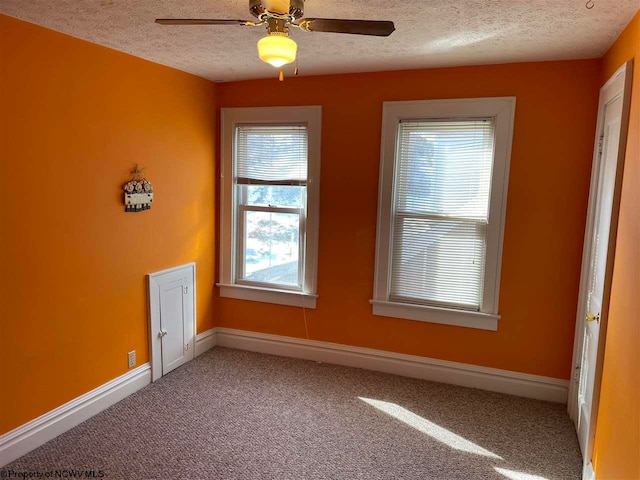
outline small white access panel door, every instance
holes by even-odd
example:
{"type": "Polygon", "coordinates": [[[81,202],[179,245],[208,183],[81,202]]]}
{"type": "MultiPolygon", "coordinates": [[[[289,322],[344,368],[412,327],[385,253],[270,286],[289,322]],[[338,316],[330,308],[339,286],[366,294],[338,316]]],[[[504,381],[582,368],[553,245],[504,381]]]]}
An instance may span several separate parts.
{"type": "Polygon", "coordinates": [[[182,266],[149,275],[149,291],[151,322],[151,336],[152,380],[154,381],[190,360],[194,359],[195,345],[195,263],[182,266]]]}
{"type": "Polygon", "coordinates": [[[188,323],[188,303],[187,298],[189,290],[189,284],[187,278],[182,278],[178,280],[160,285],[160,331],[162,359],[162,371],[163,375],[183,364],[192,358],[193,349],[190,344],[188,323]]]}

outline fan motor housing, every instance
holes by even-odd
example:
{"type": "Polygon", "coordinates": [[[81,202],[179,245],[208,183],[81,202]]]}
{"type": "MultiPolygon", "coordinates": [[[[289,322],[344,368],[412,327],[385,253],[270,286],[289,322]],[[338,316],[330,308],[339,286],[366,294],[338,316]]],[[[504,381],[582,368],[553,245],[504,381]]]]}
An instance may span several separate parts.
{"type": "MultiPolygon", "coordinates": [[[[303,16],[304,8],[304,0],[290,0],[289,15],[297,20],[303,16]]],[[[249,8],[252,15],[258,18],[264,15],[267,11],[264,7],[261,0],[249,0],[250,6],[249,8]]]]}

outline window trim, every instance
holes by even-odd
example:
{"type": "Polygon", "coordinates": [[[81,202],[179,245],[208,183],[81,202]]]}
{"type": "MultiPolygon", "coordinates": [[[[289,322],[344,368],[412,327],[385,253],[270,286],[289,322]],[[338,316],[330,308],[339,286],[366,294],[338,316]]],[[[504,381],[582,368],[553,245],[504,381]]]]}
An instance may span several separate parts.
{"type": "Polygon", "coordinates": [[[317,279],[320,173],[321,129],[321,106],[302,106],[300,107],[267,107],[221,108],[221,127],[220,218],[220,282],[216,284],[220,289],[220,296],[225,297],[315,309],[317,296],[317,279]],[[236,233],[237,213],[234,207],[234,184],[233,180],[234,170],[235,127],[242,124],[269,125],[304,124],[307,126],[308,144],[308,156],[307,203],[305,220],[306,244],[304,259],[305,274],[302,283],[302,291],[263,287],[246,283],[235,283],[234,270],[236,266],[236,233]]]}
{"type": "Polygon", "coordinates": [[[373,298],[370,302],[375,315],[489,330],[497,330],[499,316],[498,311],[499,291],[509,171],[515,112],[515,97],[495,97],[491,98],[458,99],[384,102],[382,128],[375,270],[373,298]],[[389,296],[392,254],[391,247],[392,224],[398,125],[403,120],[491,117],[495,118],[495,148],[492,172],[487,235],[487,243],[483,297],[480,312],[389,301],[389,296]]]}

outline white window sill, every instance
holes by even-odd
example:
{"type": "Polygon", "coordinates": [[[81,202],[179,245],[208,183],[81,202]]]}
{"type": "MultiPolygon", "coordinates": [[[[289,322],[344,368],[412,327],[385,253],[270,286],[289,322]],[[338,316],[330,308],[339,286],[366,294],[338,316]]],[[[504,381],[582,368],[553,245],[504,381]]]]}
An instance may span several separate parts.
{"type": "Polygon", "coordinates": [[[436,307],[430,306],[418,305],[376,300],[369,300],[373,307],[373,313],[374,315],[405,319],[458,326],[486,330],[497,331],[498,322],[500,315],[436,307]]]}
{"type": "Polygon", "coordinates": [[[316,308],[316,302],[318,295],[314,295],[305,293],[251,286],[227,284],[218,283],[216,286],[220,287],[220,296],[222,297],[276,304],[314,309],[316,308]]]}

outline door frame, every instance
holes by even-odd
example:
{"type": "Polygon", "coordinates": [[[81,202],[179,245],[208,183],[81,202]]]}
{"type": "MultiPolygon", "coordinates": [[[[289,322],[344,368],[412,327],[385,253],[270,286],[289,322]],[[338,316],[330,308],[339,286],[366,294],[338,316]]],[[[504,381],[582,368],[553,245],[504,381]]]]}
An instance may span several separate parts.
{"type": "Polygon", "coordinates": [[[582,357],[585,310],[589,284],[590,258],[595,222],[597,191],[601,159],[600,148],[600,140],[603,136],[605,106],[619,96],[623,94],[623,101],[620,137],[616,169],[606,263],[602,304],[590,419],[583,463],[583,479],[593,471],[591,463],[599,403],[601,382],[608,321],[608,315],[617,233],[619,210],[628,131],[632,81],[633,61],[629,60],[616,71],[600,90],[596,131],[591,176],[590,189],[584,240],[578,302],[577,307],[572,366],[568,402],[568,413],[573,422],[577,423],[579,411],[578,404],[578,387],[582,357]]]}
{"type": "Polygon", "coordinates": [[[156,272],[147,274],[148,284],[149,337],[149,353],[152,377],[151,381],[154,382],[162,377],[162,362],[161,339],[158,335],[161,327],[160,316],[160,277],[167,274],[189,269],[192,280],[193,290],[192,300],[193,322],[192,354],[195,355],[196,319],[197,318],[196,305],[197,292],[196,285],[196,266],[195,261],[185,264],[156,272]]]}

